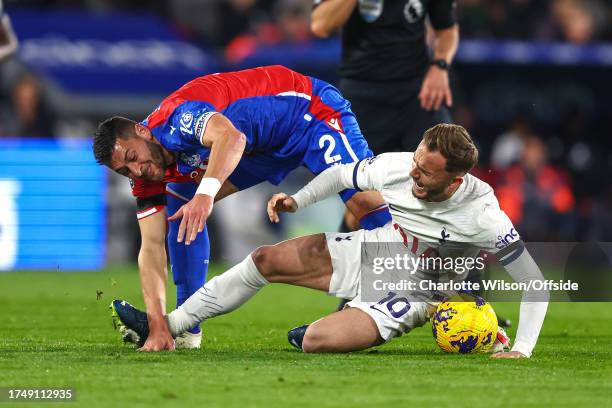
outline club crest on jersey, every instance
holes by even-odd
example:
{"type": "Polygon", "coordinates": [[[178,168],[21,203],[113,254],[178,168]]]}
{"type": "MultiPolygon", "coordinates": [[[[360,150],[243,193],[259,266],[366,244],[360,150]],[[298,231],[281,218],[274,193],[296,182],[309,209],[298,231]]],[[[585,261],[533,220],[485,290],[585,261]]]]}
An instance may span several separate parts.
{"type": "Polygon", "coordinates": [[[359,0],[359,11],[362,17],[367,23],[371,23],[378,19],[382,13],[384,5],[384,0],[359,0]]]}
{"type": "Polygon", "coordinates": [[[506,247],[517,240],[519,236],[518,232],[513,228],[511,228],[509,232],[507,234],[503,235],[499,235],[495,244],[496,249],[502,249],[506,247]]]}
{"type": "Polygon", "coordinates": [[[193,132],[191,128],[193,121],[193,113],[189,111],[186,111],[181,117],[180,122],[181,128],[180,126],[180,131],[186,134],[193,134],[193,132]]]}
{"type": "Polygon", "coordinates": [[[201,158],[199,154],[195,154],[191,155],[185,153],[181,153],[183,154],[180,154],[180,160],[187,164],[190,167],[197,167],[199,166],[201,162],[201,158]]]}
{"type": "Polygon", "coordinates": [[[424,15],[424,8],[423,4],[421,0],[408,0],[404,8],[404,16],[407,22],[411,24],[415,23],[422,19],[424,15]]]}
{"type": "Polygon", "coordinates": [[[447,238],[450,238],[450,233],[447,233],[445,228],[444,226],[441,232],[441,238],[439,239],[438,240],[440,244],[442,244],[446,243],[447,238]]]}

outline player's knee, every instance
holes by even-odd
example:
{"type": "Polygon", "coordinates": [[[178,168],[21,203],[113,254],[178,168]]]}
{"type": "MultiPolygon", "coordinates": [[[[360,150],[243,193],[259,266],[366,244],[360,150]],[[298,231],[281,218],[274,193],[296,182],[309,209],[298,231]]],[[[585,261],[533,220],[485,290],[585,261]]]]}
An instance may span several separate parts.
{"type": "Polygon", "coordinates": [[[302,350],[306,353],[319,353],[329,351],[328,337],[314,326],[310,325],[303,338],[302,345],[302,350]]]}
{"type": "Polygon", "coordinates": [[[273,276],[275,271],[274,260],[276,257],[275,250],[275,246],[266,245],[258,248],[250,254],[260,274],[267,279],[270,280],[269,278],[273,276]]]}

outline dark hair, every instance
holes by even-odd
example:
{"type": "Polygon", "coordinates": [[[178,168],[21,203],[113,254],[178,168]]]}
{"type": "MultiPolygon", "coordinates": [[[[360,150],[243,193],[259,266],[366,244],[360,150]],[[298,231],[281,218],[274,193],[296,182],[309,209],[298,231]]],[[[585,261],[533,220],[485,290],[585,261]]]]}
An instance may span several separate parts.
{"type": "Polygon", "coordinates": [[[426,131],[423,137],[423,141],[429,151],[438,151],[447,161],[445,170],[451,173],[468,173],[476,164],[478,160],[478,151],[472,139],[465,128],[459,125],[449,124],[438,124],[426,131]]]}
{"type": "Polygon", "coordinates": [[[98,164],[109,166],[116,142],[117,138],[127,139],[133,135],[133,130],[136,123],[135,121],[119,116],[114,116],[100,123],[94,135],[93,142],[93,151],[95,159],[98,164]]]}

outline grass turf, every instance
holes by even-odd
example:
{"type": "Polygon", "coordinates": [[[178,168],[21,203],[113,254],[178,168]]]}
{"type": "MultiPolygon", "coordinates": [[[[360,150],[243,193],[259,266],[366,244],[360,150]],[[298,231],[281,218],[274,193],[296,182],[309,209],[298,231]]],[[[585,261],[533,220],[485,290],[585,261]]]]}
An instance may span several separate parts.
{"type": "MultiPolygon", "coordinates": [[[[136,353],[131,346],[122,344],[111,326],[108,305],[113,298],[124,298],[142,307],[137,271],[130,268],[118,268],[95,273],[70,273],[24,272],[0,274],[0,387],[74,387],[77,401],[68,403],[44,403],[43,406],[83,406],[92,407],[125,406],[142,407],[202,404],[207,407],[260,406],[272,407],[311,406],[323,407],[403,405],[412,407],[461,405],[475,407],[612,406],[612,303],[551,304],[535,355],[530,360],[492,360],[486,355],[444,355],[432,340],[429,324],[374,350],[343,355],[306,355],[291,348],[286,340],[286,331],[290,328],[313,320],[331,311],[337,303],[335,299],[309,290],[280,285],[267,287],[240,310],[205,323],[203,349],[151,354],[136,353]]],[[[511,303],[495,304],[496,311],[517,323],[518,305],[511,303]]],[[[174,299],[170,283],[168,299],[174,299]]]]}

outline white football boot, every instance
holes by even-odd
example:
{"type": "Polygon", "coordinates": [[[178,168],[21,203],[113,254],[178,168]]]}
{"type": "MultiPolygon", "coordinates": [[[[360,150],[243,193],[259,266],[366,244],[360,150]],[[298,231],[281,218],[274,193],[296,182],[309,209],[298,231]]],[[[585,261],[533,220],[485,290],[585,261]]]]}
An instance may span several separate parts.
{"type": "Polygon", "coordinates": [[[175,345],[176,349],[198,349],[201,347],[202,335],[202,331],[198,332],[200,333],[194,334],[189,332],[185,332],[175,338],[175,345]]]}

